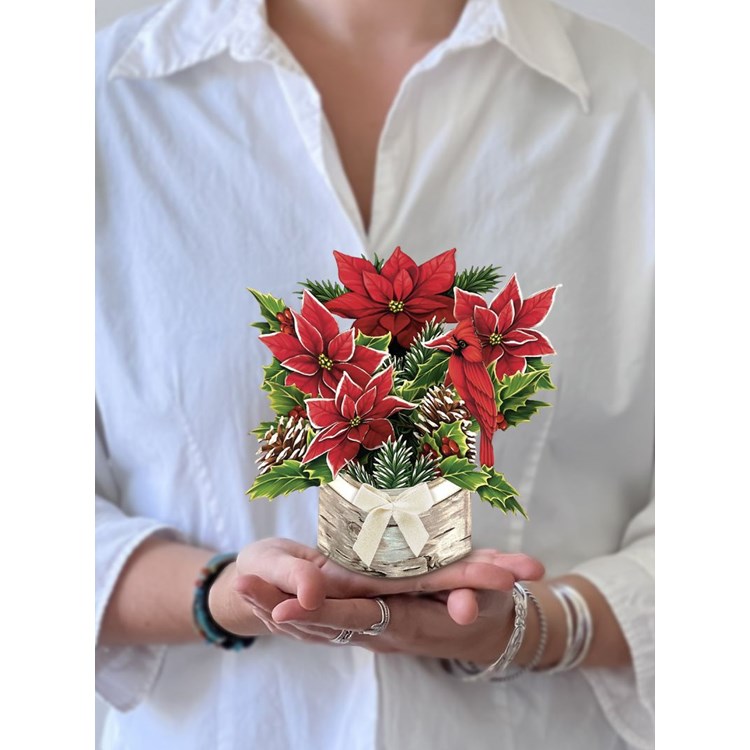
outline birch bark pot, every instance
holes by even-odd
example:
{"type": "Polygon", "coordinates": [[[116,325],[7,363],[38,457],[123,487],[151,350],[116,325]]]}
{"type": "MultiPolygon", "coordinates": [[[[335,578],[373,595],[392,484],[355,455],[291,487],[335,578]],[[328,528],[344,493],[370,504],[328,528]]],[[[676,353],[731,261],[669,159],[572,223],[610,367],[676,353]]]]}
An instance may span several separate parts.
{"type": "MultiPolygon", "coordinates": [[[[463,558],[471,551],[471,492],[458,488],[419,516],[429,536],[419,555],[415,556],[394,519],[389,521],[372,562],[368,566],[353,549],[368,512],[359,508],[329,485],[323,485],[319,491],[318,547],[325,555],[349,570],[376,577],[404,577],[424,574],[463,558]]],[[[427,483],[430,490],[439,493],[455,486],[441,479],[427,483]]],[[[361,485],[350,477],[341,475],[342,479],[353,488],[352,495],[361,485]]],[[[405,491],[405,488],[395,490],[378,490],[394,498],[405,491]]]]}

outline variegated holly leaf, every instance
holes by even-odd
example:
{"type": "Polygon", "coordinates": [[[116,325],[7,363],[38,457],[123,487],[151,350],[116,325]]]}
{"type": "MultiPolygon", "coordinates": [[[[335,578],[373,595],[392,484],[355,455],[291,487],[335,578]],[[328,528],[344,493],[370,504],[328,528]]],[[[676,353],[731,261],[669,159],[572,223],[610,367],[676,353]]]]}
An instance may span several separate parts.
{"type": "Polygon", "coordinates": [[[526,363],[526,367],[527,371],[543,371],[547,374],[538,381],[537,386],[539,389],[554,390],[556,389],[551,379],[550,374],[551,365],[544,363],[540,356],[533,358],[527,358],[526,363]]]}
{"type": "Polygon", "coordinates": [[[262,390],[269,391],[271,388],[271,384],[275,384],[284,385],[288,371],[284,369],[276,358],[273,358],[271,363],[263,368],[264,377],[261,386],[262,390]]]}
{"type": "Polygon", "coordinates": [[[333,479],[330,469],[327,463],[326,456],[322,455],[303,465],[303,469],[311,480],[318,486],[330,483],[333,479]]]}
{"type": "Polygon", "coordinates": [[[245,492],[252,499],[264,498],[272,499],[281,495],[285,495],[312,487],[317,486],[316,482],[310,478],[299,461],[289,460],[273,466],[266,472],[258,476],[252,486],[245,492]]]}
{"type": "Polygon", "coordinates": [[[430,357],[417,367],[417,374],[413,380],[407,382],[401,387],[400,392],[402,397],[412,402],[416,402],[423,398],[428,389],[434,385],[444,382],[448,367],[450,355],[440,351],[434,351],[430,357]]]}
{"type": "Polygon", "coordinates": [[[422,444],[427,443],[431,447],[441,456],[442,439],[445,437],[456,442],[459,450],[459,456],[465,456],[468,449],[467,436],[461,427],[461,423],[457,421],[449,423],[441,423],[435,431],[422,437],[422,444]]]}
{"type": "Polygon", "coordinates": [[[387,352],[392,338],[391,334],[387,333],[381,336],[371,336],[358,332],[355,339],[355,344],[358,345],[363,346],[383,352],[387,352]]]}
{"type": "Polygon", "coordinates": [[[254,296],[260,307],[261,314],[265,320],[251,324],[256,328],[260,329],[262,333],[269,333],[276,332],[281,330],[281,325],[279,321],[276,317],[278,313],[283,313],[287,306],[282,299],[276,298],[272,295],[261,292],[257,290],[248,288],[248,291],[254,296]]]}
{"type": "Polygon", "coordinates": [[[486,485],[479,487],[477,491],[481,499],[494,507],[498,508],[505,513],[510,512],[520,512],[523,516],[527,518],[525,511],[517,501],[518,492],[505,478],[501,473],[497,472],[494,469],[488,468],[486,470],[489,475],[486,485]]]}
{"type": "Polygon", "coordinates": [[[271,407],[276,414],[281,415],[288,415],[291,410],[298,406],[305,407],[306,394],[294,385],[285,385],[277,383],[269,383],[268,391],[268,395],[271,407]]]}
{"type": "Polygon", "coordinates": [[[517,373],[511,376],[504,376],[501,381],[497,377],[494,367],[490,367],[490,375],[493,383],[498,414],[502,414],[508,426],[512,427],[529,420],[541,408],[550,404],[532,399],[536,392],[543,387],[547,389],[554,388],[549,377],[549,365],[539,365],[536,361],[533,366],[522,373],[517,373]]]}
{"type": "Polygon", "coordinates": [[[474,491],[487,483],[489,476],[488,471],[483,468],[479,468],[464,457],[452,456],[441,459],[439,464],[440,474],[443,478],[455,484],[460,487],[474,491]]]}

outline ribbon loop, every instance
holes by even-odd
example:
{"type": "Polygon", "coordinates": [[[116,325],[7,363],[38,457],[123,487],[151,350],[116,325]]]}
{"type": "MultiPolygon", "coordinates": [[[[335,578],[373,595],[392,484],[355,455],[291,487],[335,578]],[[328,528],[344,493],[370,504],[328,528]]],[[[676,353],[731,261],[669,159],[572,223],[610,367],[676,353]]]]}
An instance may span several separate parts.
{"type": "Polygon", "coordinates": [[[430,537],[419,516],[431,508],[434,500],[427,483],[422,483],[406,489],[395,498],[367,484],[362,484],[350,502],[368,514],[353,546],[355,552],[365,564],[370,565],[376,553],[389,522],[393,518],[412,552],[417,557],[430,537]]]}

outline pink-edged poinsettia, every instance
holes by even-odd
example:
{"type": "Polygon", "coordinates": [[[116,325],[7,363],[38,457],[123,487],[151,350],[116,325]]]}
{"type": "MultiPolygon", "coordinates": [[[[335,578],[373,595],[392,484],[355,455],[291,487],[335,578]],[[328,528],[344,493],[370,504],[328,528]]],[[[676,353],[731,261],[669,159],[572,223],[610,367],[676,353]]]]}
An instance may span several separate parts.
{"type": "Polygon", "coordinates": [[[400,346],[408,348],[427,320],[435,318],[453,322],[453,300],[444,294],[452,289],[456,274],[455,248],[443,253],[420,265],[397,247],[379,271],[369,260],[354,257],[334,251],[341,283],[350,291],[326,303],[327,308],[341,317],[354,319],[354,326],[365,334],[377,336],[390,333],[400,346]]]}
{"type": "Polygon", "coordinates": [[[305,290],[300,313],[291,310],[296,336],[283,331],[259,336],[260,340],[268,347],[284,368],[290,371],[284,380],[287,385],[294,385],[306,393],[315,396],[333,396],[342,378],[346,373],[353,382],[362,385],[366,384],[388,354],[355,343],[355,331],[351,329],[340,333],[336,318],[312,295],[305,290]]]}
{"type": "Polygon", "coordinates": [[[527,357],[539,357],[556,353],[550,342],[541,332],[532,329],[544,321],[553,303],[557,287],[542,291],[523,300],[515,273],[504,289],[488,304],[480,295],[464,291],[458,288],[454,289],[455,297],[454,314],[457,320],[472,320],[477,334],[482,344],[482,353],[485,364],[495,363],[497,378],[525,371],[527,357]]]}
{"type": "Polygon", "coordinates": [[[327,463],[334,478],[346,464],[357,456],[361,446],[373,451],[394,436],[394,429],[388,418],[400,410],[413,409],[416,405],[389,394],[393,384],[393,372],[391,366],[361,386],[352,380],[346,372],[342,377],[333,398],[308,399],[307,404],[308,417],[313,427],[320,431],[314,437],[302,459],[303,464],[327,453],[327,463]]]}

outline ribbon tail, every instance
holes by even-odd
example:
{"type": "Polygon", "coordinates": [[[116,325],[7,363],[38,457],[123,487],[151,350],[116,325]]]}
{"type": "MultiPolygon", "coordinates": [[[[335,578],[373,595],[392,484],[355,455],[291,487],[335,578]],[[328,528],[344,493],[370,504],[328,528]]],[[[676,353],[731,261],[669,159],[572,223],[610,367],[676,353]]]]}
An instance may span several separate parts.
{"type": "Polygon", "coordinates": [[[369,566],[372,562],[380,544],[381,540],[392,514],[391,507],[382,507],[371,510],[368,514],[362,526],[355,542],[353,546],[353,550],[364,563],[369,566]]]}
{"type": "Polygon", "coordinates": [[[429,537],[429,534],[419,516],[415,513],[404,511],[394,510],[393,516],[399,528],[411,550],[415,556],[419,556],[429,537]]]}

